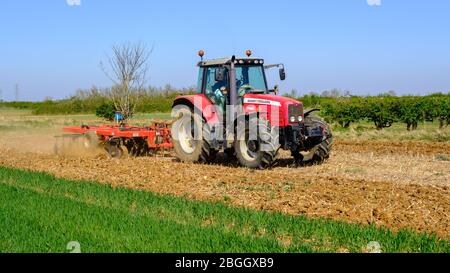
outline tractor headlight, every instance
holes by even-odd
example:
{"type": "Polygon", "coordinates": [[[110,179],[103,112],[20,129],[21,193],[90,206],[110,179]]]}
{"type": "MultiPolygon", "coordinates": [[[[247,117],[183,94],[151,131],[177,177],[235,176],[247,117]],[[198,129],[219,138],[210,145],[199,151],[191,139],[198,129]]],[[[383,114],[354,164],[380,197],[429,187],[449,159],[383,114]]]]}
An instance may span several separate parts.
{"type": "Polygon", "coordinates": [[[304,118],[303,117],[302,105],[300,103],[296,103],[294,104],[290,104],[288,107],[288,116],[287,114],[290,123],[301,122],[302,122],[304,118]]]}

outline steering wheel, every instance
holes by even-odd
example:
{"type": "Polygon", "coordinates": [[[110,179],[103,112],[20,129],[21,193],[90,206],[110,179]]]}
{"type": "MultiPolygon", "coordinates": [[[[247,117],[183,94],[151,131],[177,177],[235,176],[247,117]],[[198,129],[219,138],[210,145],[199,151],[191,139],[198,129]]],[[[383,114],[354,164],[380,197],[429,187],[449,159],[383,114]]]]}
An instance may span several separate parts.
{"type": "Polygon", "coordinates": [[[247,94],[247,91],[256,89],[253,86],[246,84],[247,85],[243,85],[239,88],[238,92],[239,96],[243,96],[243,95],[247,94]]]}

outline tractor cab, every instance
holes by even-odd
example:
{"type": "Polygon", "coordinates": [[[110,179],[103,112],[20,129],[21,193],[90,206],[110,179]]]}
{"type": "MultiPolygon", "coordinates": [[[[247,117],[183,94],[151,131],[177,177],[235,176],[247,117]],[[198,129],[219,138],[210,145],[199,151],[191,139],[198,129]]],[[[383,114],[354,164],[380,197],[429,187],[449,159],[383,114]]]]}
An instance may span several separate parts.
{"type": "Polygon", "coordinates": [[[264,94],[277,93],[277,88],[269,89],[265,73],[265,69],[280,66],[280,79],[285,80],[285,74],[283,64],[264,66],[264,60],[259,58],[251,58],[251,50],[246,50],[247,58],[234,57],[228,58],[221,58],[203,61],[204,52],[200,50],[199,55],[202,59],[198,64],[199,68],[199,79],[197,92],[204,95],[210,99],[212,103],[218,107],[220,111],[225,111],[225,105],[242,105],[246,94],[264,94]]]}

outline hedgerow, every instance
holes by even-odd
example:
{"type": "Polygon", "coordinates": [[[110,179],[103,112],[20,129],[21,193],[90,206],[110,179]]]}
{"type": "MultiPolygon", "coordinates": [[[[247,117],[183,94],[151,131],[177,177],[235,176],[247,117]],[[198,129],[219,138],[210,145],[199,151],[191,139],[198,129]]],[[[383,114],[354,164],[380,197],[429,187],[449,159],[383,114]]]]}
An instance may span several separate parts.
{"type": "MultiPolygon", "coordinates": [[[[396,122],[404,123],[407,130],[416,130],[419,124],[425,121],[439,121],[440,128],[450,125],[450,94],[437,93],[426,96],[396,96],[388,93],[383,95],[362,97],[346,95],[333,97],[314,94],[309,94],[295,98],[303,102],[305,108],[321,108],[321,115],[330,123],[336,123],[339,127],[347,128],[353,123],[363,120],[369,120],[378,129],[389,127],[396,122]]],[[[0,102],[0,106],[31,110],[35,114],[39,115],[50,114],[71,114],[94,113],[111,118],[114,111],[108,95],[109,90],[94,88],[78,91],[74,96],[61,100],[47,100],[40,102],[0,102]]],[[[168,85],[163,88],[156,88],[150,87],[140,92],[135,112],[143,113],[170,112],[174,98],[181,94],[194,94],[194,88],[177,89],[168,85]]],[[[293,97],[297,92],[291,92],[285,96],[293,97]]],[[[334,91],[334,95],[339,93],[334,91]]]]}
{"type": "Polygon", "coordinates": [[[389,96],[357,97],[343,98],[338,98],[322,103],[322,114],[329,122],[333,122],[346,129],[352,123],[362,120],[372,121],[377,129],[381,129],[392,126],[394,122],[401,122],[405,124],[407,130],[415,130],[420,122],[438,120],[441,128],[450,124],[450,94],[434,94],[427,96],[401,96],[403,97],[389,96]]]}

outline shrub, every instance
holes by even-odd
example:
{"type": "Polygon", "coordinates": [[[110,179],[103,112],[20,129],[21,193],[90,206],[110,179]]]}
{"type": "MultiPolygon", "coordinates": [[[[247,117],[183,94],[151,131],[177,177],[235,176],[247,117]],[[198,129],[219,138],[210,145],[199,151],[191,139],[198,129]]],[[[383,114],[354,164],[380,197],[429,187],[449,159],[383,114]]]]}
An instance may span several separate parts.
{"type": "Polygon", "coordinates": [[[366,99],[364,109],[364,116],[369,120],[373,122],[378,130],[388,127],[392,126],[392,125],[397,119],[398,108],[398,104],[396,103],[394,98],[385,96],[386,97],[370,97],[366,99]]]}
{"type": "Polygon", "coordinates": [[[109,121],[114,121],[116,109],[113,103],[105,103],[96,108],[95,112],[96,114],[96,116],[107,119],[109,121]]]}
{"type": "Polygon", "coordinates": [[[418,123],[425,120],[425,108],[424,99],[417,97],[403,97],[397,99],[398,111],[397,115],[399,120],[405,123],[408,131],[417,129],[418,123]]]}
{"type": "Polygon", "coordinates": [[[363,118],[363,106],[359,98],[342,98],[337,100],[333,103],[328,102],[323,105],[323,114],[326,119],[331,120],[337,122],[340,126],[344,128],[348,128],[351,123],[356,122],[363,118]]]}

